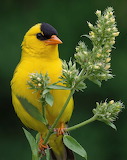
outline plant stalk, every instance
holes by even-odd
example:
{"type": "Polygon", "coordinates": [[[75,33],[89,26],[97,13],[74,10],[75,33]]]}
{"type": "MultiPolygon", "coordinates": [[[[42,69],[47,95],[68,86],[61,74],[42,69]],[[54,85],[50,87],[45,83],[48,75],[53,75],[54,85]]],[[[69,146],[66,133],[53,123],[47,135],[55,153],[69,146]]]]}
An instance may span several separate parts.
{"type": "Polygon", "coordinates": [[[42,105],[42,109],[43,117],[45,121],[45,124],[48,128],[48,122],[46,118],[46,110],[45,109],[46,105],[42,105]]]}
{"type": "MultiPolygon", "coordinates": [[[[63,107],[62,108],[62,109],[59,114],[58,116],[49,130],[47,134],[45,139],[44,140],[44,144],[43,142],[44,145],[47,144],[48,141],[50,136],[53,132],[54,129],[58,123],[58,122],[63,114],[73,94],[74,94],[76,85],[81,81],[78,81],[74,88],[71,90],[69,95],[63,107]]],[[[84,69],[82,69],[79,75],[80,76],[82,76],[84,73],[84,69]]]]}
{"type": "MultiPolygon", "coordinates": [[[[47,143],[49,139],[49,138],[53,132],[54,129],[58,123],[58,122],[63,114],[73,94],[74,94],[76,85],[82,80],[78,81],[74,88],[70,91],[70,93],[63,107],[62,108],[62,109],[59,114],[57,118],[55,120],[53,124],[49,130],[44,140],[44,144],[43,142],[44,145],[47,144],[47,143]]],[[[82,69],[79,75],[80,76],[82,76],[84,73],[84,69],[82,69]]]]}
{"type": "Polygon", "coordinates": [[[75,89],[72,89],[70,92],[70,93],[66,101],[61,110],[59,114],[55,120],[53,124],[49,130],[45,139],[44,140],[44,144],[43,142],[44,145],[47,144],[48,141],[51,134],[53,133],[54,129],[58,123],[66,108],[71,98],[75,91],[75,89]]]}
{"type": "Polygon", "coordinates": [[[89,119],[78,124],[73,126],[66,129],[66,131],[71,131],[81,127],[94,121],[98,119],[96,118],[99,116],[95,115],[89,119]]]}
{"type": "Polygon", "coordinates": [[[40,158],[39,157],[32,154],[32,160],[40,160],[40,158]]]}

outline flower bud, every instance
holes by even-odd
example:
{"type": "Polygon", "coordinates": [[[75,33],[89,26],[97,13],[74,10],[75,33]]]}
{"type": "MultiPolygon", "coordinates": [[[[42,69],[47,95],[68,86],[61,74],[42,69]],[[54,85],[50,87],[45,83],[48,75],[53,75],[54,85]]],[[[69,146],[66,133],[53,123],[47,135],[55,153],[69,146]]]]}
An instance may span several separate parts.
{"type": "Polygon", "coordinates": [[[110,62],[111,58],[109,56],[106,60],[107,63],[110,62]]]}
{"type": "Polygon", "coordinates": [[[108,28],[107,31],[110,32],[111,30],[111,28],[108,28]]]}
{"type": "Polygon", "coordinates": [[[115,22],[115,18],[110,18],[110,22],[114,23],[115,22]]]}
{"type": "Polygon", "coordinates": [[[91,30],[89,33],[90,36],[93,36],[94,34],[93,30],[92,32],[91,30]]]}
{"type": "Polygon", "coordinates": [[[115,27],[113,27],[112,29],[113,31],[117,31],[119,30],[115,27]]]}
{"type": "Polygon", "coordinates": [[[38,83],[38,86],[41,87],[43,85],[40,83],[38,83]]]}
{"type": "Polygon", "coordinates": [[[109,19],[106,23],[107,24],[111,23],[110,22],[109,19]]]}
{"type": "Polygon", "coordinates": [[[89,27],[90,27],[91,29],[95,27],[92,26],[94,25],[89,22],[87,22],[89,27]]]}
{"type": "Polygon", "coordinates": [[[110,64],[107,64],[105,67],[106,71],[107,70],[110,68],[110,64]]]}
{"type": "Polygon", "coordinates": [[[40,77],[37,77],[37,80],[40,81],[41,81],[40,77]]]}
{"type": "Polygon", "coordinates": [[[101,16],[101,12],[102,11],[98,10],[96,11],[96,15],[101,16]]]}
{"type": "Polygon", "coordinates": [[[104,18],[106,19],[109,19],[109,16],[107,15],[106,14],[104,18]]]}
{"type": "Polygon", "coordinates": [[[113,15],[113,12],[109,12],[110,15],[113,15]]]}
{"type": "Polygon", "coordinates": [[[111,49],[105,51],[108,53],[111,52],[111,49]]]}
{"type": "Polygon", "coordinates": [[[99,69],[101,68],[97,65],[94,65],[93,68],[95,69],[99,69]]]}
{"type": "Polygon", "coordinates": [[[112,100],[108,103],[111,104],[115,103],[114,102],[114,100],[112,100]]]}
{"type": "Polygon", "coordinates": [[[96,53],[98,54],[96,55],[98,58],[102,56],[101,55],[100,53],[96,53]]]}
{"type": "Polygon", "coordinates": [[[113,32],[113,36],[118,36],[119,34],[119,32],[115,32],[114,34],[113,32]]]}
{"type": "Polygon", "coordinates": [[[111,45],[115,44],[115,41],[114,40],[109,42],[111,43],[109,44],[113,44],[111,45]]]}
{"type": "Polygon", "coordinates": [[[99,103],[97,101],[96,105],[97,103],[97,107],[94,109],[93,110],[94,115],[97,115],[98,116],[97,120],[104,122],[109,125],[115,129],[116,129],[116,128],[112,122],[115,121],[119,113],[123,108],[124,106],[122,105],[124,104],[119,101],[118,102],[114,102],[114,100],[112,100],[108,102],[104,101],[106,102],[102,103],[103,102],[99,103]]]}
{"type": "Polygon", "coordinates": [[[97,65],[101,67],[103,65],[100,61],[100,63],[97,63],[97,65]]]}

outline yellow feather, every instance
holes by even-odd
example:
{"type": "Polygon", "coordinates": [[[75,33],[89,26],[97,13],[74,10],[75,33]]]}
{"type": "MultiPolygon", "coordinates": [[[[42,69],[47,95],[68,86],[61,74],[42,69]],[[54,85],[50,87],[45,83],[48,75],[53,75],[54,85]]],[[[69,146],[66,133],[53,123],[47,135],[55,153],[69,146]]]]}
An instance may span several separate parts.
{"type": "MultiPolygon", "coordinates": [[[[38,131],[39,132],[43,133],[44,136],[47,132],[45,125],[40,122],[32,117],[25,111],[23,107],[18,100],[16,96],[20,96],[26,98],[27,100],[41,111],[42,109],[41,103],[38,100],[38,94],[29,89],[29,85],[28,87],[27,82],[29,78],[30,73],[34,73],[38,72],[43,74],[48,73],[48,74],[50,78],[50,83],[53,83],[58,81],[62,73],[62,62],[59,58],[58,47],[58,45],[48,45],[42,41],[41,41],[36,38],[36,34],[42,32],[41,30],[40,32],[40,25],[42,24],[37,24],[29,30],[26,34],[22,43],[22,54],[20,62],[16,68],[14,74],[13,78],[11,82],[12,92],[12,100],[14,108],[17,114],[23,123],[25,125],[28,127],[38,131]]],[[[62,108],[70,92],[69,90],[52,90],[51,93],[53,95],[54,99],[54,103],[52,107],[50,106],[46,106],[46,116],[50,125],[52,124],[62,108]]],[[[73,99],[71,99],[64,113],[59,122],[58,126],[62,123],[66,123],[70,118],[72,113],[73,107],[73,99]]],[[[51,143],[52,145],[53,147],[53,143],[51,143]]]]}

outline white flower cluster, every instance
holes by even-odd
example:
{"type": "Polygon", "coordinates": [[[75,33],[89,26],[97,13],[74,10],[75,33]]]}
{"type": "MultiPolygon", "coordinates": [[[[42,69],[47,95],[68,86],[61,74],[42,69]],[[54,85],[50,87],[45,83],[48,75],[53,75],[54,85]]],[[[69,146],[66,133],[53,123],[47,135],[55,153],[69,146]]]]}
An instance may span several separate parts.
{"type": "Polygon", "coordinates": [[[95,26],[88,22],[88,25],[91,30],[89,33],[89,35],[84,35],[90,39],[93,45],[93,46],[92,50],[88,50],[87,47],[84,42],[79,42],[78,46],[76,47],[76,51],[75,58],[77,63],[79,63],[84,70],[84,72],[88,75],[88,79],[100,85],[102,80],[107,80],[113,78],[113,76],[111,73],[110,66],[110,59],[111,61],[110,53],[115,43],[115,37],[119,35],[118,29],[117,29],[114,15],[113,14],[113,8],[110,7],[106,9],[103,14],[100,13],[102,12],[98,10],[97,9],[96,14],[98,18],[95,26]]]}
{"type": "Polygon", "coordinates": [[[84,80],[82,76],[80,76],[80,73],[78,69],[76,69],[76,63],[74,62],[72,62],[71,58],[70,61],[68,63],[65,61],[63,61],[63,67],[62,74],[63,74],[60,78],[63,82],[63,84],[67,87],[71,89],[72,88],[76,88],[74,89],[78,91],[81,90],[81,91],[86,88],[86,84],[83,82],[84,80]]]}
{"type": "Polygon", "coordinates": [[[95,26],[93,26],[89,21],[88,24],[89,28],[93,31],[90,31],[89,36],[89,38],[93,41],[91,42],[95,45],[98,45],[98,43],[105,46],[103,46],[104,51],[109,52],[110,52],[110,51],[112,47],[114,43],[115,45],[115,37],[119,35],[118,28],[117,30],[115,18],[114,14],[113,9],[114,8],[110,7],[106,9],[103,14],[100,13],[102,12],[98,10],[97,9],[96,14],[98,18],[98,19],[95,26]]]}
{"type": "Polygon", "coordinates": [[[63,76],[60,78],[64,81],[63,82],[67,87],[72,88],[75,84],[75,78],[76,80],[79,72],[76,68],[76,63],[73,63],[70,58],[70,61],[68,63],[65,61],[63,61],[63,68],[62,72],[63,76]]]}
{"type": "Polygon", "coordinates": [[[98,118],[96,118],[100,121],[104,122],[114,128],[115,128],[113,124],[112,124],[116,119],[119,113],[123,108],[124,106],[122,105],[124,104],[119,101],[118,102],[114,102],[114,100],[112,100],[108,102],[106,100],[103,104],[102,102],[100,103],[97,102],[97,107],[94,109],[93,110],[94,115],[97,115],[98,118]]]}
{"type": "Polygon", "coordinates": [[[32,73],[28,76],[30,77],[30,81],[28,81],[28,85],[30,86],[30,90],[31,89],[37,90],[35,91],[41,90],[45,88],[45,86],[47,86],[49,82],[49,79],[48,74],[45,74],[44,76],[40,73],[41,74],[37,73],[32,73]]]}
{"type": "Polygon", "coordinates": [[[49,89],[50,79],[47,73],[43,75],[42,73],[32,73],[29,75],[30,79],[27,83],[29,85],[29,89],[31,89],[35,91],[32,93],[36,92],[40,93],[37,95],[40,95],[39,100],[42,104],[42,106],[44,106],[48,104],[51,106],[53,105],[53,98],[50,92],[50,90],[54,87],[50,88],[49,89]]]}

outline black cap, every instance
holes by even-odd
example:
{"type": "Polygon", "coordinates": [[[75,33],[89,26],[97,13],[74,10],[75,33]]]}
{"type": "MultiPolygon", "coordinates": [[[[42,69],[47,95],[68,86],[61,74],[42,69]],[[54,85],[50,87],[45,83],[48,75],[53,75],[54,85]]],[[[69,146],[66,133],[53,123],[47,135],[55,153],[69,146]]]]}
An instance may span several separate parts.
{"type": "Polygon", "coordinates": [[[56,29],[54,27],[47,23],[43,22],[41,25],[41,31],[43,32],[44,36],[49,37],[49,38],[53,35],[58,35],[58,33],[56,29]]]}

